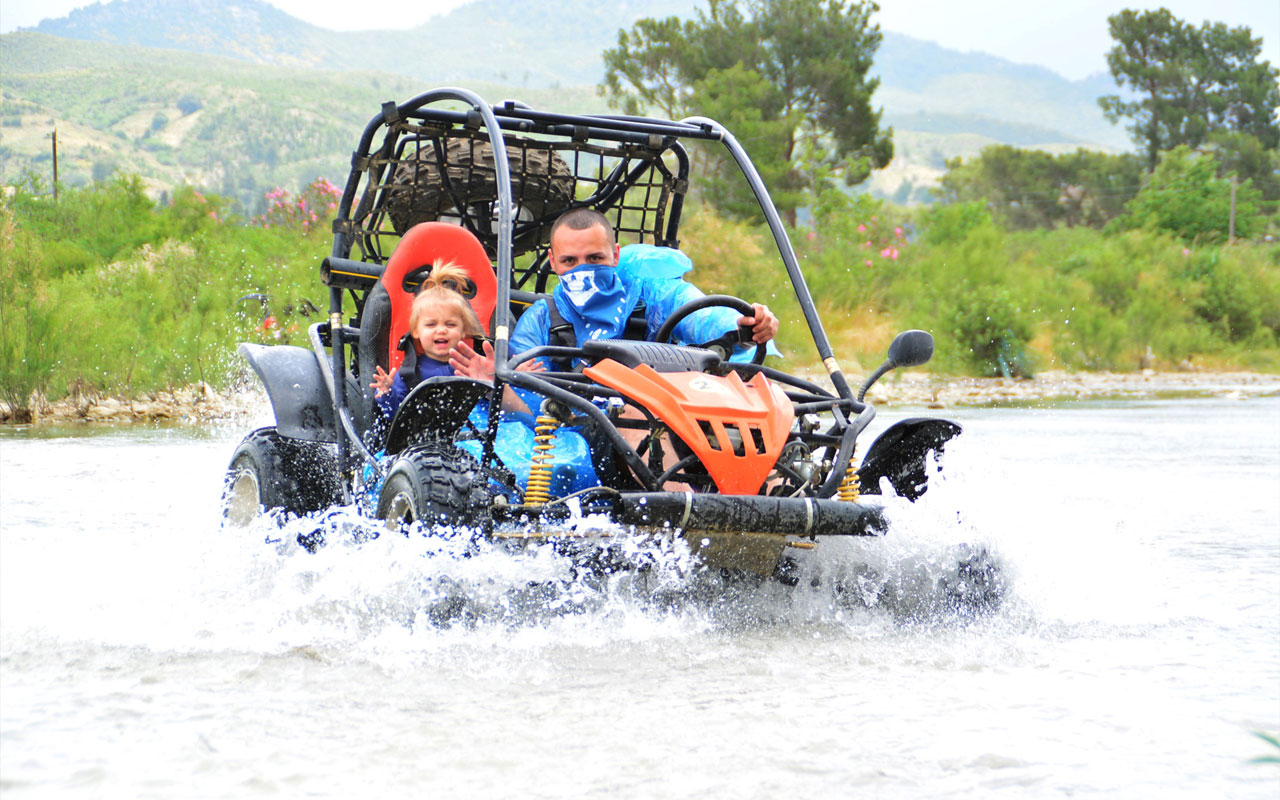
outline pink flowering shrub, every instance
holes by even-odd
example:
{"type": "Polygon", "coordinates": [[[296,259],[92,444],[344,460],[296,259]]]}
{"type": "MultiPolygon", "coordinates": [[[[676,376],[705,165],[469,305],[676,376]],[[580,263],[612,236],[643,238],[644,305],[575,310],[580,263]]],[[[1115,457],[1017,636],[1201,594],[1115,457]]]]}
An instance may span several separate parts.
{"type": "Polygon", "coordinates": [[[812,219],[797,249],[811,291],[825,303],[835,308],[864,310],[884,307],[888,290],[910,266],[912,243],[909,212],[868,195],[852,195],[831,187],[817,197],[812,208],[812,219]]]}
{"type": "Polygon", "coordinates": [[[835,190],[822,193],[814,208],[813,229],[806,238],[830,256],[861,264],[867,268],[892,265],[909,245],[907,233],[902,224],[892,218],[894,209],[867,195],[850,196],[835,190]],[[854,258],[848,258],[851,247],[855,251],[854,258]]]}
{"type": "Polygon", "coordinates": [[[255,218],[254,222],[268,228],[277,227],[295,230],[306,235],[317,229],[327,229],[327,222],[333,218],[342,193],[339,188],[324,178],[317,178],[305,188],[299,196],[294,197],[285,189],[277,187],[264,194],[268,209],[262,216],[255,218]]]}
{"type": "Polygon", "coordinates": [[[193,236],[197,231],[205,229],[211,225],[222,225],[226,220],[226,201],[215,195],[206,195],[192,187],[184,185],[175,188],[168,202],[168,211],[177,224],[177,230],[181,236],[193,236]]]}

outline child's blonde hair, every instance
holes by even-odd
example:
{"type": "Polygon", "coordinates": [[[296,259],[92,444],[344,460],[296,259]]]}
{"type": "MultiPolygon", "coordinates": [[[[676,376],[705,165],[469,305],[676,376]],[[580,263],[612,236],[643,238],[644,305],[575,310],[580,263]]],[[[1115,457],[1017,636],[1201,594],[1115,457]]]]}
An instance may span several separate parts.
{"type": "Polygon", "coordinates": [[[415,331],[422,316],[431,306],[442,305],[453,307],[463,321],[465,337],[480,337],[485,335],[478,318],[468,301],[459,290],[467,284],[469,279],[467,271],[456,263],[437,260],[433,263],[431,270],[422,283],[412,305],[409,321],[409,331],[415,331]]]}

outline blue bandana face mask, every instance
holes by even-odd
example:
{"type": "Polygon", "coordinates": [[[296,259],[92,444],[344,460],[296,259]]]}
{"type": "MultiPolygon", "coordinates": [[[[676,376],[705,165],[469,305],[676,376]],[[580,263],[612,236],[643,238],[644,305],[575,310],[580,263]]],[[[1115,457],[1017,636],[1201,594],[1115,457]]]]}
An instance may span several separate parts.
{"type": "Polygon", "coordinates": [[[619,277],[615,267],[608,265],[582,264],[562,274],[559,283],[552,292],[559,312],[573,325],[579,343],[592,339],[612,339],[621,335],[628,317],[635,306],[638,298],[619,277]]]}

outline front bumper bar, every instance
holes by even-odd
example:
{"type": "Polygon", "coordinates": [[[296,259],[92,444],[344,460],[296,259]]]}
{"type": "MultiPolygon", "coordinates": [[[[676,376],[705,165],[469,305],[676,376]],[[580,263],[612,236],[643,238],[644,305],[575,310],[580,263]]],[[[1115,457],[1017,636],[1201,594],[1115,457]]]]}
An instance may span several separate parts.
{"type": "Polygon", "coordinates": [[[881,507],[830,499],[790,498],[744,495],[699,494],[690,492],[626,493],[615,500],[614,522],[649,527],[670,527],[684,532],[767,533],[807,537],[830,536],[872,536],[886,533],[887,525],[881,507]]]}

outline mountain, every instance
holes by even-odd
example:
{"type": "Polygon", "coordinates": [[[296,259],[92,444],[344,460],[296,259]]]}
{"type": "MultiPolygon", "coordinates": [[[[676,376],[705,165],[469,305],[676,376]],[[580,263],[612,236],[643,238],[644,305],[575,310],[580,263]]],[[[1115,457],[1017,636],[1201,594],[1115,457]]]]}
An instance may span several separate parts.
{"type": "Polygon", "coordinates": [[[117,0],[77,9],[64,18],[41,21],[35,31],[64,38],[162,48],[235,58],[255,63],[333,69],[362,69],[411,76],[435,85],[460,80],[478,80],[533,87],[597,84],[602,74],[601,51],[616,44],[616,31],[644,17],[687,13],[690,4],[684,0],[613,0],[608,4],[573,0],[478,0],[412,28],[399,27],[389,18],[385,30],[338,32],[312,26],[257,0],[117,0]]]}
{"type": "MultiPolygon", "coordinates": [[[[249,210],[271,184],[294,188],[320,175],[339,181],[354,137],[384,100],[404,100],[434,85],[465,85],[492,99],[518,97],[537,106],[574,111],[606,110],[595,89],[603,73],[600,52],[616,43],[617,30],[644,16],[689,15],[686,0],[616,0],[606,6],[586,0],[480,0],[410,28],[340,33],[310,25],[257,0],[117,0],[79,9],[62,19],[43,21],[36,30],[0,36],[0,179],[13,182],[27,168],[46,175],[51,127],[59,128],[61,179],[76,183],[120,169],[138,172],[161,186],[184,180],[239,199],[249,210]]],[[[963,53],[888,32],[874,62],[881,85],[875,96],[895,134],[897,158],[870,183],[874,192],[906,202],[924,201],[948,158],[974,155],[986,144],[1002,143],[1060,151],[1082,146],[1127,149],[1125,134],[1102,118],[1095,98],[1115,90],[1107,78],[1073,82],[1042,68],[1016,64],[981,53],[963,53]]]]}
{"type": "MultiPolygon", "coordinates": [[[[36,30],[57,37],[170,49],[239,59],[255,63],[333,69],[362,69],[419,78],[432,85],[459,80],[477,80],[533,88],[598,84],[604,75],[600,52],[616,44],[618,31],[643,17],[692,16],[688,0],[618,0],[605,4],[581,0],[477,0],[411,29],[398,29],[390,19],[385,30],[341,33],[312,26],[257,0],[118,0],[79,9],[64,18],[42,21],[36,30]]],[[[1103,76],[1072,82],[1044,68],[1017,64],[982,53],[963,53],[899,34],[885,33],[874,67],[883,84],[876,98],[890,115],[940,114],[957,126],[970,116],[1062,131],[1059,142],[1093,143],[1113,148],[1128,147],[1124,133],[1104,120],[1095,98],[1116,91],[1110,79],[1103,76]]]]}
{"type": "Polygon", "coordinates": [[[253,0],[225,3],[197,0],[130,0],[126,2],[98,3],[74,10],[65,18],[42,20],[34,30],[62,38],[174,50],[233,58],[256,63],[310,67],[321,67],[327,54],[348,55],[358,51],[361,42],[354,38],[314,26],[290,16],[270,5],[253,0]]]}
{"type": "MultiPolygon", "coordinates": [[[[60,180],[74,184],[105,178],[116,170],[141,174],[157,190],[185,182],[238,200],[246,212],[257,212],[264,191],[276,185],[294,190],[321,176],[341,185],[348,169],[351,150],[360,132],[386,100],[406,101],[429,87],[408,77],[369,72],[345,72],[252,64],[237,59],[147,48],[70,40],[21,31],[0,37],[0,70],[4,99],[0,111],[0,180],[11,184],[29,170],[49,181],[52,131],[57,130],[60,180]]],[[[600,107],[593,86],[558,90],[540,89],[520,92],[530,103],[582,112],[600,107]]],[[[510,96],[509,87],[469,81],[465,85],[487,98],[510,96]]]]}
{"type": "MultiPolygon", "coordinates": [[[[1058,142],[1099,145],[1115,149],[1129,149],[1128,139],[1122,129],[1108,122],[1099,109],[1096,98],[1119,91],[1110,76],[1096,75],[1081,81],[1071,81],[1043,67],[1019,64],[982,53],[960,53],[935,44],[892,33],[886,34],[875,61],[875,70],[882,82],[876,97],[890,116],[920,115],[947,120],[955,132],[980,133],[978,129],[966,127],[965,119],[974,119],[979,127],[990,131],[989,121],[996,120],[1063,133],[1058,142]]],[[[1046,143],[1008,141],[1003,143],[1031,146],[1046,143]]]]}

